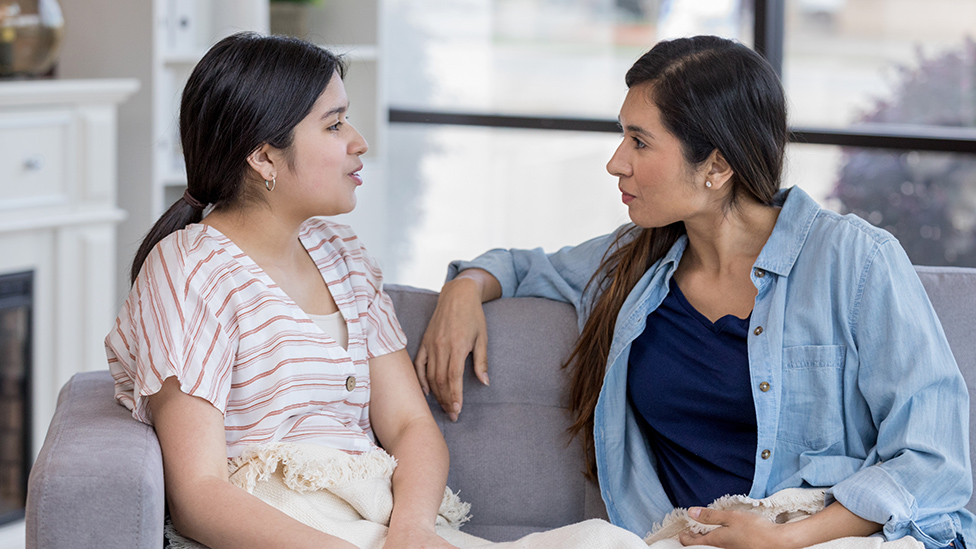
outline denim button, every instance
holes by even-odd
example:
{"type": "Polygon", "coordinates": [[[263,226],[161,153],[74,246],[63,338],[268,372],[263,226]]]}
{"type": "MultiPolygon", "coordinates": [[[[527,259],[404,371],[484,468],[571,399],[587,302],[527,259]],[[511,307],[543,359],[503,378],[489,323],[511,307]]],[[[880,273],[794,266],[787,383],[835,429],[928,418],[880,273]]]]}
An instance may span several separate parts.
{"type": "Polygon", "coordinates": [[[754,330],[754,334],[757,336],[761,335],[763,332],[763,328],[760,326],[754,330]]]}
{"type": "Polygon", "coordinates": [[[764,381],[760,383],[759,387],[762,392],[766,392],[770,390],[770,385],[769,383],[764,381]]]}
{"type": "Polygon", "coordinates": [[[757,267],[754,271],[756,277],[758,278],[762,278],[764,277],[766,273],[763,269],[757,267]]]}
{"type": "Polygon", "coordinates": [[[764,449],[761,454],[761,458],[765,460],[769,458],[771,455],[771,451],[767,449],[764,449]]]}

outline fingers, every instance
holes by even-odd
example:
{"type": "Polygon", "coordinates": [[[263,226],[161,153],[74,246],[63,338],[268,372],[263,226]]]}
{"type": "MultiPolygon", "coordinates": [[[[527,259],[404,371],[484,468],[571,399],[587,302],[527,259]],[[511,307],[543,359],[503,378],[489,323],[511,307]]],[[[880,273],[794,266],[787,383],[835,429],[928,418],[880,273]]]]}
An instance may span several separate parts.
{"type": "Polygon", "coordinates": [[[703,524],[720,525],[725,526],[729,524],[730,515],[729,511],[714,509],[699,507],[692,507],[688,509],[688,515],[694,520],[703,524]]]}
{"type": "MultiPolygon", "coordinates": [[[[721,516],[715,516],[723,512],[717,510],[699,507],[692,507],[687,510],[689,518],[702,524],[715,525],[726,525],[721,516]]],[[[678,539],[683,546],[692,546],[711,545],[715,542],[709,534],[695,533],[689,529],[679,533],[678,539]]]]}
{"type": "Polygon", "coordinates": [[[434,381],[434,392],[440,405],[451,421],[457,421],[463,402],[463,380],[464,364],[467,353],[453,351],[447,359],[439,359],[434,381]]]}
{"type": "MultiPolygon", "coordinates": [[[[443,411],[450,416],[454,412],[453,403],[450,392],[449,372],[450,364],[450,354],[445,355],[438,352],[438,346],[431,349],[431,355],[428,362],[427,377],[430,386],[435,398],[440,405],[443,411]]],[[[453,422],[457,418],[452,418],[453,422]]]]}
{"type": "Polygon", "coordinates": [[[466,357],[466,353],[454,353],[451,359],[448,378],[453,412],[448,414],[452,421],[457,421],[458,415],[461,411],[463,400],[463,376],[466,357]]]}
{"type": "Polygon", "coordinates": [[[701,545],[701,538],[704,537],[702,534],[698,534],[690,531],[681,531],[678,537],[681,544],[685,546],[701,545]]]}
{"type": "Polygon", "coordinates": [[[475,347],[473,353],[473,365],[474,373],[485,386],[489,386],[487,352],[487,339],[485,333],[481,333],[475,342],[475,347]]]}
{"type": "Polygon", "coordinates": [[[414,361],[414,365],[420,385],[425,396],[430,394],[430,387],[427,378],[427,366],[428,354],[426,346],[422,341],[414,361]]]}

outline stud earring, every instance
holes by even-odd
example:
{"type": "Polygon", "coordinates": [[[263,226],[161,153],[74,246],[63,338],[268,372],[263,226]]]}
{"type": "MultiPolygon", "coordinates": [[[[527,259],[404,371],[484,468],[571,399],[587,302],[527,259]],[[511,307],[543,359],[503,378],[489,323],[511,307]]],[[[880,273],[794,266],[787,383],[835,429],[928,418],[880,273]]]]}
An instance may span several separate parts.
{"type": "Polygon", "coordinates": [[[706,180],[705,185],[707,188],[711,188],[712,187],[712,183],[711,182],[706,180]]]}

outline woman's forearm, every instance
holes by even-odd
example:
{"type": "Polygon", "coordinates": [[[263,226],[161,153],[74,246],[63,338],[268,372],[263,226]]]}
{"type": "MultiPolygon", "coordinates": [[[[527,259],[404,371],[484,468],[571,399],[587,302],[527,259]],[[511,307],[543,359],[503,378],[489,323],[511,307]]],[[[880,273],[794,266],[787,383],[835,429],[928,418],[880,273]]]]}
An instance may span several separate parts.
{"type": "Polygon", "coordinates": [[[846,537],[859,537],[868,536],[881,531],[882,525],[859,517],[838,502],[834,502],[822,511],[806,519],[784,525],[783,532],[786,538],[784,547],[807,547],[820,543],[846,537]]]}
{"type": "Polygon", "coordinates": [[[186,486],[177,494],[168,497],[170,512],[177,531],[212,548],[303,548],[354,549],[355,546],[343,540],[312,528],[288,516],[252,495],[224,480],[215,478],[195,482],[194,486],[186,486]]]}
{"type": "Polygon", "coordinates": [[[422,527],[433,530],[435,519],[443,497],[449,466],[448,451],[440,432],[432,418],[418,418],[406,426],[395,440],[384,446],[398,461],[392,480],[394,504],[390,525],[391,533],[402,528],[422,527]]]}
{"type": "Polygon", "coordinates": [[[482,303],[497,299],[502,296],[502,290],[500,282],[492,275],[487,271],[477,268],[473,268],[462,271],[451,281],[444,286],[457,282],[459,284],[466,284],[473,280],[477,288],[482,303]]]}

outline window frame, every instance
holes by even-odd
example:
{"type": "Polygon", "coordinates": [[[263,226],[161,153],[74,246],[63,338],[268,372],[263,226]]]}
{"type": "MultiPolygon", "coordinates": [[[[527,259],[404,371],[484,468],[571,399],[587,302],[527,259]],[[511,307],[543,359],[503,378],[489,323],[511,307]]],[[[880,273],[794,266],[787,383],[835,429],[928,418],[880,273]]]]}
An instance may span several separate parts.
{"type": "MultiPolygon", "coordinates": [[[[965,128],[884,124],[862,124],[839,128],[823,128],[808,126],[799,126],[790,128],[790,143],[898,150],[976,154],[976,128],[965,128]]],[[[387,113],[389,124],[461,125],[481,127],[619,133],[617,120],[598,118],[493,114],[462,111],[422,110],[390,106],[387,113]]],[[[754,16],[754,49],[768,60],[781,77],[784,60],[785,0],[753,0],[754,16]]]]}

